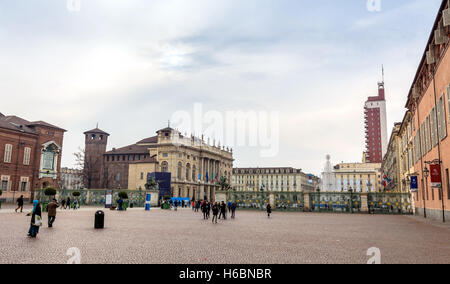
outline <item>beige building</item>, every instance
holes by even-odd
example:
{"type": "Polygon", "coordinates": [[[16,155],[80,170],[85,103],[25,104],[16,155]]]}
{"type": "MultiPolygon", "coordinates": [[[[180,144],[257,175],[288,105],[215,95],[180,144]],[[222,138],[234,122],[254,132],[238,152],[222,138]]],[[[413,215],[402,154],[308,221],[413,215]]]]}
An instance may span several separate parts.
{"type": "Polygon", "coordinates": [[[255,192],[259,191],[280,192],[301,192],[313,191],[318,187],[319,178],[315,176],[303,173],[301,169],[287,168],[235,168],[233,170],[232,185],[234,190],[241,192],[255,192]]]}
{"type": "Polygon", "coordinates": [[[400,184],[400,191],[404,192],[408,192],[411,190],[410,185],[410,176],[415,175],[414,164],[414,152],[412,132],[412,126],[411,111],[406,111],[405,115],[399,130],[398,135],[400,139],[400,176],[401,181],[400,184]]]}
{"type": "MultiPolygon", "coordinates": [[[[161,172],[171,172],[171,178],[172,195],[175,197],[189,197],[197,199],[202,199],[206,196],[207,200],[215,200],[215,192],[221,188],[216,184],[221,177],[225,177],[230,184],[233,165],[233,154],[232,150],[214,142],[210,145],[210,141],[205,142],[203,138],[199,138],[192,136],[189,137],[181,135],[179,131],[169,127],[158,131],[155,139],[150,139],[149,142],[144,141],[139,145],[148,147],[150,157],[156,159],[157,164],[156,169],[161,172]]],[[[142,164],[141,167],[147,167],[142,164]]]]}
{"type": "Polygon", "coordinates": [[[146,158],[141,161],[134,161],[129,164],[128,185],[128,189],[133,190],[145,190],[146,188],[145,186],[147,182],[147,177],[148,173],[153,173],[159,171],[158,164],[154,162],[154,159],[150,158],[146,158]]]}
{"type": "Polygon", "coordinates": [[[60,179],[60,188],[63,189],[82,189],[84,188],[83,179],[83,174],[82,170],[66,168],[61,168],[60,179]]]}
{"type": "Polygon", "coordinates": [[[352,190],[355,192],[370,192],[381,191],[381,163],[342,163],[334,166],[334,172],[336,177],[336,181],[337,191],[347,191],[352,190]]]}
{"type": "Polygon", "coordinates": [[[401,154],[401,139],[399,135],[400,128],[402,123],[395,123],[391,135],[388,146],[387,151],[383,158],[382,165],[382,174],[385,174],[390,181],[386,181],[386,188],[383,183],[383,188],[387,191],[400,191],[402,186],[401,169],[401,162],[400,158],[401,154]]]}

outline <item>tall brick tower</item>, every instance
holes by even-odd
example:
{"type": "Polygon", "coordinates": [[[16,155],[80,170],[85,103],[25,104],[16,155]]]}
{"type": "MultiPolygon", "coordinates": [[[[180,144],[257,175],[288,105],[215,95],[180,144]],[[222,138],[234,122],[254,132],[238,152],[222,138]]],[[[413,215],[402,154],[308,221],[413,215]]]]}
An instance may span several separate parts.
{"type": "Polygon", "coordinates": [[[387,129],[386,106],[385,94],[384,79],[382,83],[378,83],[378,96],[369,97],[365,104],[364,111],[365,122],[366,152],[366,161],[369,163],[381,163],[384,156],[387,150],[387,129]]]}
{"type": "Polygon", "coordinates": [[[84,170],[85,186],[90,189],[102,188],[103,155],[106,151],[108,136],[109,138],[109,134],[99,129],[97,124],[97,128],[89,131],[84,132],[85,138],[85,161],[84,170]]]}

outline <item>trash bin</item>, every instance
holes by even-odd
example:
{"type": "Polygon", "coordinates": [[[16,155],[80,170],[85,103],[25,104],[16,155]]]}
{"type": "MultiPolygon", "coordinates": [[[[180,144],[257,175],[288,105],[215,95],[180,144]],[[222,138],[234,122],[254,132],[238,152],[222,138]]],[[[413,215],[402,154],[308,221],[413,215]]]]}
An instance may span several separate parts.
{"type": "Polygon", "coordinates": [[[130,208],[134,208],[134,203],[132,201],[130,204],[130,208]]]}
{"type": "Polygon", "coordinates": [[[104,227],[104,212],[100,210],[95,213],[95,225],[94,223],[95,229],[103,229],[104,227]]]}

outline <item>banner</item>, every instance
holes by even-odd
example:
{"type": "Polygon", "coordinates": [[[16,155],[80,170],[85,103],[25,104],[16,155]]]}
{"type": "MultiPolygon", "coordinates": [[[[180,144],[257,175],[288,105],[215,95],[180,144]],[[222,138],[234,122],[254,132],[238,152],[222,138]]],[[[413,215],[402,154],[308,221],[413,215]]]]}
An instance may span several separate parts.
{"type": "Polygon", "coordinates": [[[430,165],[430,169],[431,185],[432,187],[436,187],[440,188],[442,186],[441,179],[441,170],[440,165],[430,165]]]}
{"type": "Polygon", "coordinates": [[[418,177],[416,176],[411,176],[411,182],[410,186],[411,188],[411,192],[418,192],[418,177]]]}

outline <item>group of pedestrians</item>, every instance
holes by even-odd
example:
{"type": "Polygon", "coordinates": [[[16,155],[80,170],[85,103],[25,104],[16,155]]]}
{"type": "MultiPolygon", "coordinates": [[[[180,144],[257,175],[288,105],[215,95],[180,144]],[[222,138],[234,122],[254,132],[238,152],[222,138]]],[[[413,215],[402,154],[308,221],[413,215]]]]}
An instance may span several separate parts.
{"type": "MultiPolygon", "coordinates": [[[[38,200],[34,200],[33,203],[33,208],[31,214],[30,212],[31,216],[30,227],[28,232],[28,236],[32,238],[36,238],[40,228],[43,224],[42,215],[42,210],[40,202],[38,200]]],[[[48,217],[48,227],[51,228],[53,227],[53,224],[56,218],[57,208],[60,207],[60,206],[56,199],[54,199],[47,205],[48,217]]]]}
{"type": "Polygon", "coordinates": [[[234,219],[237,205],[238,204],[229,202],[228,207],[223,201],[219,203],[217,202],[212,202],[205,200],[200,200],[198,201],[192,201],[192,207],[194,212],[198,212],[201,210],[204,220],[209,220],[211,216],[211,210],[212,212],[212,223],[217,223],[219,219],[227,220],[227,207],[230,214],[231,212],[231,218],[234,219]]]}
{"type": "Polygon", "coordinates": [[[68,209],[70,210],[72,208],[75,210],[79,209],[80,207],[77,199],[76,198],[72,201],[69,196],[67,199],[62,199],[61,202],[61,208],[65,210],[68,209]]]}
{"type": "Polygon", "coordinates": [[[175,201],[170,200],[171,207],[174,208],[175,211],[177,211],[178,207],[184,208],[188,208],[186,207],[190,206],[190,203],[185,201],[186,200],[173,200],[175,201]]]}

